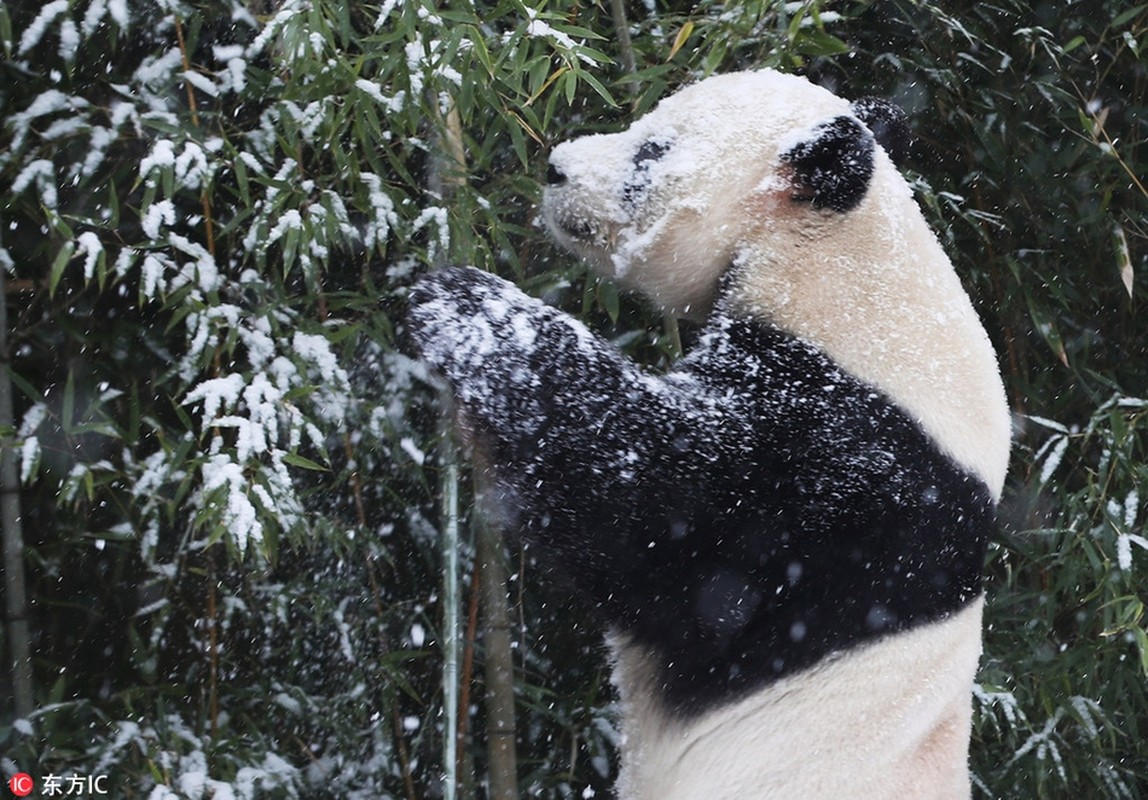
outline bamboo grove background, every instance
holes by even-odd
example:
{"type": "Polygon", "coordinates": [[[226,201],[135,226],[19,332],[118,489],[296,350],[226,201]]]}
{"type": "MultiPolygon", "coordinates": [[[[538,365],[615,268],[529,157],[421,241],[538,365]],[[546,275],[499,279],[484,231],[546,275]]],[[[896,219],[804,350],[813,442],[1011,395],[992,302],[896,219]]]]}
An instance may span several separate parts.
{"type": "Polygon", "coordinates": [[[6,300],[0,402],[4,615],[0,704],[0,772],[108,776],[117,798],[608,797],[615,737],[607,670],[596,631],[535,573],[528,553],[511,553],[469,513],[470,479],[442,436],[437,396],[403,342],[404,293],[418,274],[442,263],[471,263],[503,274],[585,319],[655,370],[674,356],[678,332],[553,249],[535,219],[549,148],[570,136],[620,127],[678,86],[712,72],[766,66],[804,73],[847,97],[884,94],[907,108],[917,137],[908,173],[998,347],[1017,421],[1012,473],[986,569],[990,599],[972,752],[977,797],[1148,797],[1148,496],[1148,332],[1143,311],[1148,263],[1147,5],[1073,2],[624,2],[236,0],[56,0],[46,3],[0,2],[0,250],[6,300]]]}

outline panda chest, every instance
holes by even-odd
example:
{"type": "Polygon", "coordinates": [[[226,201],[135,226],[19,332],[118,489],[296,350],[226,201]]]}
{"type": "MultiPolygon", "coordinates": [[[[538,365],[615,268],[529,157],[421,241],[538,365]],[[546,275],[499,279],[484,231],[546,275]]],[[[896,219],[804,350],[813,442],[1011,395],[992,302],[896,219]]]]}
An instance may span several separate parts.
{"type": "Polygon", "coordinates": [[[692,363],[709,393],[730,399],[721,405],[731,423],[714,427],[714,453],[697,495],[706,499],[685,518],[688,537],[660,540],[659,517],[642,508],[635,512],[637,539],[657,542],[628,581],[634,613],[614,625],[642,655],[661,702],[676,713],[698,717],[773,688],[880,641],[934,625],[971,607],[981,595],[981,570],[994,508],[983,483],[963,472],[901,409],[878,391],[845,374],[820,352],[776,330],[729,326],[692,363]]]}

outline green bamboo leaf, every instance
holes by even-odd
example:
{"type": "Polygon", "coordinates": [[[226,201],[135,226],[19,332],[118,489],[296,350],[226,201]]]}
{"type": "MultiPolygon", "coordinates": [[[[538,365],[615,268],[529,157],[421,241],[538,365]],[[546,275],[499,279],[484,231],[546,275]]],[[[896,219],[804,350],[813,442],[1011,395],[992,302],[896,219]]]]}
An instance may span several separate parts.
{"type": "Polygon", "coordinates": [[[798,7],[790,18],[788,23],[786,32],[787,38],[792,44],[800,34],[802,25],[808,13],[809,7],[808,3],[803,3],[798,7]]]}
{"type": "Polygon", "coordinates": [[[1122,34],[1122,38],[1125,43],[1130,49],[1139,61],[1140,55],[1140,48],[1139,43],[1134,34],[1130,31],[1124,31],[1122,34]]]}
{"type": "Polygon", "coordinates": [[[563,75],[562,82],[567,105],[573,105],[577,90],[578,73],[571,71],[563,75]]]}
{"type": "Polygon", "coordinates": [[[0,42],[2,42],[6,58],[11,59],[12,55],[12,45],[14,41],[11,20],[5,5],[0,5],[0,42]]]}
{"type": "Polygon", "coordinates": [[[1113,19],[1110,27],[1115,28],[1119,28],[1139,15],[1146,9],[1148,9],[1148,4],[1141,4],[1125,11],[1113,19]]]}
{"type": "Polygon", "coordinates": [[[529,78],[528,83],[532,96],[540,93],[543,86],[546,82],[551,72],[549,58],[543,56],[535,59],[527,69],[527,73],[529,78]]]}
{"type": "Polygon", "coordinates": [[[576,48],[575,53],[580,57],[586,57],[601,64],[610,64],[613,60],[610,56],[603,52],[593,48],[581,45],[576,48]]]}
{"type": "Polygon", "coordinates": [[[1086,37],[1082,35],[1078,35],[1072,39],[1064,46],[1063,51],[1066,54],[1071,52],[1076,49],[1087,41],[1086,37]]]}
{"type": "Polygon", "coordinates": [[[538,90],[527,99],[524,105],[529,106],[533,104],[536,99],[540,96],[557,80],[570,74],[568,66],[562,66],[557,69],[549,76],[538,90]]]}
{"type": "Polygon", "coordinates": [[[297,256],[298,247],[300,242],[300,231],[297,227],[292,227],[284,234],[284,240],[282,260],[282,275],[287,276],[291,271],[297,256]]]}
{"type": "Polygon", "coordinates": [[[78,423],[72,427],[71,433],[75,435],[96,434],[114,439],[118,439],[122,438],[119,432],[110,421],[91,421],[78,423]]]}
{"type": "Polygon", "coordinates": [[[236,155],[232,162],[242,203],[245,207],[251,205],[250,183],[247,166],[242,158],[236,155]]]}
{"type": "Polygon", "coordinates": [[[1033,299],[1030,293],[1026,290],[1025,294],[1029,310],[1030,317],[1036,330],[1056,355],[1064,366],[1070,366],[1063,340],[1053,317],[1033,299]]]}
{"type": "Polygon", "coordinates": [[[65,680],[65,676],[61,675],[53,684],[48,697],[48,705],[55,705],[62,702],[67,684],[65,680]]]}
{"type": "Polygon", "coordinates": [[[598,79],[588,72],[581,72],[580,75],[611,107],[618,107],[617,103],[610,92],[606,88],[598,79]]]}
{"type": "Polygon", "coordinates": [[[110,181],[108,185],[109,189],[109,201],[108,205],[109,211],[109,217],[108,221],[109,227],[114,229],[119,227],[121,215],[120,203],[117,189],[116,181],[110,181]]]}
{"type": "MultiPolygon", "coordinates": [[[[573,38],[604,41],[607,37],[594,31],[591,29],[575,25],[562,24],[552,26],[555,30],[565,34],[573,38]]],[[[558,20],[563,19],[557,15],[552,15],[548,18],[558,20]]]]}
{"type": "Polygon", "coordinates": [[[1135,637],[1140,657],[1140,667],[1145,676],[1148,676],[1148,635],[1143,628],[1135,627],[1132,630],[1135,637]]]}
{"type": "Polygon", "coordinates": [[[816,57],[825,57],[844,54],[851,51],[851,47],[840,39],[822,30],[814,28],[804,28],[793,38],[793,45],[796,51],[804,55],[816,57]]]}
{"type": "Polygon", "coordinates": [[[523,119],[514,113],[514,120],[517,124],[509,126],[507,130],[510,136],[512,148],[519,161],[520,164],[524,170],[528,168],[529,163],[529,159],[526,140],[524,133],[524,129],[528,127],[523,119]]]}
{"type": "Polygon", "coordinates": [[[1117,223],[1114,227],[1114,236],[1116,241],[1117,263],[1118,270],[1122,284],[1130,299],[1134,297],[1134,290],[1135,274],[1132,256],[1123,227],[1117,223]]]}
{"type": "Polygon", "coordinates": [[[41,392],[19,373],[13,369],[9,369],[8,374],[12,382],[31,403],[36,403],[43,402],[44,398],[41,392]]]}
{"type": "Polygon", "coordinates": [[[106,250],[101,250],[97,256],[96,265],[96,270],[97,284],[101,292],[104,291],[106,287],[108,275],[107,253],[106,250]]]}
{"type": "Polygon", "coordinates": [[[444,20],[456,23],[463,26],[463,30],[467,30],[468,26],[472,26],[478,23],[473,11],[464,9],[460,10],[450,9],[440,7],[435,9],[435,14],[444,20]]]}
{"type": "Polygon", "coordinates": [[[53,233],[66,240],[76,239],[76,234],[65,218],[59,214],[53,209],[46,209],[49,226],[53,233]]]}
{"type": "Polygon", "coordinates": [[[496,74],[495,65],[485,41],[485,37],[477,33],[477,31],[471,31],[470,40],[473,45],[473,51],[478,61],[484,68],[489,76],[493,78],[496,74]]]}
{"type": "Polygon", "coordinates": [[[616,284],[611,281],[600,281],[598,284],[598,300],[600,305],[606,312],[612,322],[616,323],[620,316],[620,295],[616,284]]]}
{"type": "MultiPolygon", "coordinates": [[[[276,565],[280,551],[280,527],[276,524],[271,524],[264,527],[261,545],[261,552],[269,564],[276,565]]],[[[268,509],[273,513],[274,509],[268,509]]]]}
{"type": "Polygon", "coordinates": [[[49,275],[49,297],[54,296],[56,290],[66,268],[75,250],[75,244],[72,240],[64,243],[53,262],[49,275]]]}
{"type": "Polygon", "coordinates": [[[313,460],[296,453],[288,453],[283,456],[283,461],[288,465],[319,472],[330,472],[330,468],[313,460]]]}

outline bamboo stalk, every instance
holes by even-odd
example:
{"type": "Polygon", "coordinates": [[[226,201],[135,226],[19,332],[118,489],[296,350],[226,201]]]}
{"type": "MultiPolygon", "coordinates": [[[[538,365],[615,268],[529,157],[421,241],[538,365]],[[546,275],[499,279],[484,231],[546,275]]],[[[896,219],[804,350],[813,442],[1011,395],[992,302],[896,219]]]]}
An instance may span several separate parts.
{"type": "Polygon", "coordinates": [[[217,598],[217,582],[213,552],[209,549],[206,554],[208,561],[208,594],[207,598],[208,628],[209,677],[208,694],[208,707],[210,738],[214,742],[218,735],[219,709],[219,693],[218,689],[219,667],[218,619],[217,598]]]}
{"type": "Polygon", "coordinates": [[[501,537],[497,530],[479,520],[476,532],[476,560],[481,566],[480,582],[482,595],[485,660],[486,705],[489,770],[489,784],[488,797],[492,800],[518,800],[516,746],[516,724],[511,626],[506,593],[507,576],[501,537]]]}
{"type": "MultiPolygon", "coordinates": [[[[210,736],[214,740],[218,733],[219,711],[219,669],[220,655],[218,635],[217,582],[215,575],[215,560],[212,548],[206,548],[205,555],[207,560],[208,594],[206,600],[209,630],[208,647],[208,708],[210,736]]],[[[216,255],[213,212],[209,187],[205,185],[201,191],[200,198],[204,221],[204,231],[206,248],[214,262],[216,255]]],[[[185,73],[190,73],[193,69],[180,15],[175,15],[175,31],[183,69],[185,73]]],[[[191,82],[184,79],[190,116],[193,126],[199,130],[201,123],[196,96],[191,82]]],[[[217,348],[213,360],[213,371],[216,376],[221,372],[221,351],[217,348]]]]}
{"type": "Polygon", "coordinates": [[[444,459],[441,495],[444,600],[443,607],[443,632],[442,636],[444,656],[443,675],[444,701],[444,800],[454,800],[458,785],[457,730],[459,690],[458,680],[460,639],[459,634],[459,508],[458,492],[459,472],[457,455],[449,432],[443,432],[444,459]]]}
{"type": "MultiPolygon", "coordinates": [[[[485,671],[487,690],[485,698],[488,738],[490,800],[517,800],[517,763],[516,754],[514,676],[506,593],[506,578],[499,535],[483,524],[480,511],[476,508],[473,517],[483,552],[478,555],[476,569],[481,569],[481,604],[484,608],[483,629],[486,656],[485,671]]],[[[459,659],[461,614],[459,603],[459,455],[451,434],[453,419],[450,398],[443,398],[443,436],[441,496],[444,598],[443,648],[444,654],[444,799],[454,800],[458,791],[460,732],[466,730],[459,718],[459,659]]],[[[456,106],[452,104],[440,117],[441,149],[432,177],[443,198],[467,185],[467,166],[461,118],[456,106]]]]}
{"type": "MultiPolygon", "coordinates": [[[[440,400],[443,411],[440,421],[440,458],[441,468],[439,486],[443,568],[443,616],[441,637],[443,653],[443,800],[455,800],[458,787],[458,740],[460,621],[459,552],[461,542],[459,520],[459,457],[453,435],[453,416],[451,398],[445,394],[440,400]]],[[[433,159],[429,188],[444,198],[465,182],[465,163],[458,160],[465,157],[462,141],[461,121],[453,105],[445,115],[439,117],[440,153],[433,159]]],[[[449,254],[439,252],[435,267],[444,266],[449,254]]],[[[437,108],[437,100],[430,100],[437,108]]]]}
{"type": "MultiPolygon", "coordinates": [[[[6,620],[8,631],[15,716],[19,719],[27,719],[34,710],[33,680],[24,565],[24,546],[20,504],[20,485],[15,441],[9,440],[0,447],[0,528],[3,538],[4,564],[4,583],[6,598],[6,620]]],[[[3,368],[0,372],[0,427],[12,428],[14,419],[8,339],[6,272],[0,267],[0,358],[3,368]]]]}
{"type": "Polygon", "coordinates": [[[483,570],[481,561],[476,559],[472,572],[469,590],[467,621],[464,643],[459,705],[460,711],[456,736],[458,751],[457,755],[458,763],[457,769],[459,774],[463,773],[463,758],[469,721],[470,692],[473,681],[474,654],[477,635],[478,616],[480,593],[480,576],[483,570]]]}
{"type": "MultiPolygon", "coordinates": [[[[610,6],[616,32],[624,70],[627,74],[634,74],[637,70],[636,61],[628,28],[628,22],[625,11],[623,0],[611,0],[610,6]]],[[[631,89],[632,93],[636,94],[637,88],[635,84],[631,89]]]]}

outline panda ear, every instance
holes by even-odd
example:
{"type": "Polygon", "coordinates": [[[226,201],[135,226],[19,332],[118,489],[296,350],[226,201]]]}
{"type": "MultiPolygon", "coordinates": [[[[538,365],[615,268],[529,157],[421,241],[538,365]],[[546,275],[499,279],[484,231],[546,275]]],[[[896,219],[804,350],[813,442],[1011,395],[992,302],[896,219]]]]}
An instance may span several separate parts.
{"type": "Polygon", "coordinates": [[[847,212],[860,203],[868,189],[874,169],[875,140],[870,131],[853,116],[842,115],[814,127],[807,136],[783,152],[779,160],[792,167],[796,191],[792,199],[809,202],[817,209],[828,208],[838,212],[847,212]]]}
{"type": "Polygon", "coordinates": [[[877,97],[863,97],[852,103],[851,110],[869,129],[897,167],[902,166],[908,157],[911,141],[911,136],[906,113],[897,105],[885,99],[877,97]]]}

